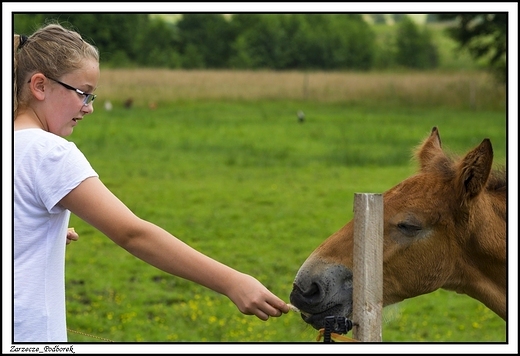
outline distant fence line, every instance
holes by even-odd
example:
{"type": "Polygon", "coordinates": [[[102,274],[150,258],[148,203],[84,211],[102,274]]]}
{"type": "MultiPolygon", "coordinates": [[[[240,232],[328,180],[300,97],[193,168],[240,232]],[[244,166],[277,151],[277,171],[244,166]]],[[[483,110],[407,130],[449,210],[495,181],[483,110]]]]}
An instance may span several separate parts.
{"type": "Polygon", "coordinates": [[[396,104],[401,105],[480,109],[485,110],[505,109],[505,85],[496,83],[491,75],[484,72],[414,72],[410,73],[338,72],[258,71],[204,70],[102,69],[100,83],[97,93],[101,99],[123,102],[132,96],[135,105],[147,105],[151,101],[166,103],[182,100],[297,100],[317,102],[396,104]]]}

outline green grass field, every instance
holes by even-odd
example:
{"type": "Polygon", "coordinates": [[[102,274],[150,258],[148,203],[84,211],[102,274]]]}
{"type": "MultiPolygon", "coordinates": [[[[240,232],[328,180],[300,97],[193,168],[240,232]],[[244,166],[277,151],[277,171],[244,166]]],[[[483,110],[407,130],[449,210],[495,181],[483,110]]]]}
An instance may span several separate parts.
{"type": "MultiPolygon", "coordinates": [[[[438,125],[444,148],[460,155],[487,138],[492,140],[497,165],[506,163],[506,119],[503,111],[481,111],[441,108],[374,107],[290,100],[233,101],[229,100],[182,100],[152,110],[142,107],[104,111],[99,101],[95,113],[81,121],[70,138],[83,151],[107,186],[140,217],[157,224],[206,254],[237,269],[255,276],[276,294],[288,301],[293,279],[300,265],[318,244],[352,218],[354,192],[383,192],[417,170],[411,152],[434,126],[438,125]],[[307,119],[302,125],[297,122],[296,111],[302,109],[307,119]]],[[[166,274],[133,257],[73,215],[70,223],[80,235],[80,240],[68,246],[66,259],[67,311],[70,343],[94,343],[108,340],[121,342],[315,342],[318,333],[293,313],[264,322],[255,317],[242,315],[227,298],[193,283],[166,274]]],[[[384,309],[383,342],[506,342],[506,323],[480,303],[468,297],[440,290],[431,294],[405,301],[384,309]]]]}

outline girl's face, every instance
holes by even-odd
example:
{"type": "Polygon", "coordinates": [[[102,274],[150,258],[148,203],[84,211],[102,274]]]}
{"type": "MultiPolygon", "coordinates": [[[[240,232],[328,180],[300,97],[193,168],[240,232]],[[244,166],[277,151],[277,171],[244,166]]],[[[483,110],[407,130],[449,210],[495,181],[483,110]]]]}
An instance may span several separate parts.
{"type": "Polygon", "coordinates": [[[92,94],[96,88],[100,76],[99,63],[94,60],[85,60],[83,67],[67,74],[59,78],[47,78],[51,88],[49,96],[45,98],[49,100],[47,105],[48,111],[46,115],[47,127],[48,131],[62,137],[68,136],[72,133],[73,129],[84,116],[93,112],[93,101],[84,106],[86,96],[79,93],[73,89],[77,89],[86,94],[92,94]]]}

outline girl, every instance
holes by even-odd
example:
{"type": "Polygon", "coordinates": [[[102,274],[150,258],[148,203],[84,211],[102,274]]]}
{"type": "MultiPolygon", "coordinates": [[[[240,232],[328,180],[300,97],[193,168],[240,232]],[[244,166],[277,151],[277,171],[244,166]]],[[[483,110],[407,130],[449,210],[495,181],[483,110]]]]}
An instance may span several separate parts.
{"type": "Polygon", "coordinates": [[[79,236],[67,228],[71,212],[96,228],[124,249],[146,262],[173,275],[190,280],[225,295],[246,315],[255,315],[263,321],[271,316],[278,317],[289,311],[289,306],[253,277],[231,268],[197,251],[161,228],[134,215],[102,182],[85,157],[74,144],[65,139],[84,118],[93,111],[94,93],[100,76],[98,49],[83,40],[80,35],[57,24],[50,24],[40,29],[29,37],[14,35],[14,276],[14,342],[67,342],[64,275],[65,245],[79,236]]]}

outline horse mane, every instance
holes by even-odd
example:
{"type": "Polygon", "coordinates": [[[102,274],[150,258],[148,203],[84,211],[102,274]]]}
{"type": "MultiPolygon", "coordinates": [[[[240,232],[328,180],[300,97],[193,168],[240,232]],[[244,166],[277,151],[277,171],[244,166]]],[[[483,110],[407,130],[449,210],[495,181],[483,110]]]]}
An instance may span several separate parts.
{"type": "Polygon", "coordinates": [[[491,172],[487,182],[487,186],[486,187],[488,191],[503,192],[507,191],[507,186],[506,169],[503,167],[499,167],[491,172]]]}

